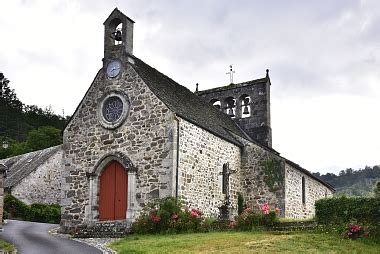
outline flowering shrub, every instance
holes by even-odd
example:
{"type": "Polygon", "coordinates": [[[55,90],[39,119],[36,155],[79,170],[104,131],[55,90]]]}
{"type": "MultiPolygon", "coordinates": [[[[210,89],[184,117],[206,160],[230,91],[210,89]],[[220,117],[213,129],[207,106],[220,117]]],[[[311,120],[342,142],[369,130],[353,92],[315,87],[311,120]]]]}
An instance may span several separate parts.
{"type": "Polygon", "coordinates": [[[366,239],[369,235],[368,229],[360,226],[356,224],[349,224],[346,231],[343,233],[343,237],[351,239],[356,239],[362,237],[366,237],[366,239]]]}
{"type": "Polygon", "coordinates": [[[132,225],[132,232],[141,234],[152,233],[169,233],[192,232],[201,231],[202,213],[196,208],[191,209],[184,207],[180,201],[172,197],[168,197],[157,201],[147,206],[147,208],[142,212],[140,216],[132,225]]]}
{"type": "Polygon", "coordinates": [[[247,208],[237,217],[236,222],[231,222],[230,224],[230,228],[235,228],[239,230],[247,231],[248,230],[252,230],[256,228],[261,228],[270,227],[274,225],[276,223],[278,219],[276,215],[279,210],[271,211],[269,205],[266,203],[262,205],[261,204],[260,209],[261,213],[254,212],[252,208],[247,208]]]}

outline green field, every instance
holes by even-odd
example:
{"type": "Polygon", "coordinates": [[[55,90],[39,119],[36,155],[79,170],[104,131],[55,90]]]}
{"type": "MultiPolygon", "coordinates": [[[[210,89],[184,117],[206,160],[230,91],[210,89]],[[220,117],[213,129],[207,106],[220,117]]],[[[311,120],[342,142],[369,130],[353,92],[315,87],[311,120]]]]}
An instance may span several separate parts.
{"type": "Polygon", "coordinates": [[[380,253],[380,245],[365,239],[353,240],[343,239],[339,236],[325,233],[304,233],[300,232],[285,234],[266,232],[214,232],[212,233],[182,234],[172,235],[132,235],[119,241],[112,243],[110,247],[120,253],[380,253]]]}

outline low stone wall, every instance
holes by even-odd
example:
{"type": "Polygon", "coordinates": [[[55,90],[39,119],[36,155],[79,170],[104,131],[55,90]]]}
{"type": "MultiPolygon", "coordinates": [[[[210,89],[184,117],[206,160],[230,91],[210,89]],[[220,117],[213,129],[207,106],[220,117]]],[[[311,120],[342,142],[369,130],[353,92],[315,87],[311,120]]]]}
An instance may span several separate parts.
{"type": "Polygon", "coordinates": [[[3,218],[4,196],[4,177],[6,173],[7,168],[5,165],[1,164],[0,165],[0,231],[4,230],[3,229],[3,218]]]}
{"type": "Polygon", "coordinates": [[[125,221],[106,221],[102,222],[92,222],[85,224],[79,225],[74,228],[69,229],[62,226],[59,232],[64,233],[69,233],[75,237],[78,238],[117,238],[124,237],[128,233],[128,229],[130,225],[125,221]]]}

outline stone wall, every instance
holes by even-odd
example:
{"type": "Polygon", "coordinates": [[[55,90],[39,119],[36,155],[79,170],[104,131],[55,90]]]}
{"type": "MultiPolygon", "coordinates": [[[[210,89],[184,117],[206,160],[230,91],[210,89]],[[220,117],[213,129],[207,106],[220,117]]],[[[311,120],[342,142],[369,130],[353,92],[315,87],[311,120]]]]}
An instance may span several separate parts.
{"type": "Polygon", "coordinates": [[[99,177],[104,166],[104,161],[111,157],[117,159],[128,160],[131,164],[127,168],[129,177],[128,188],[132,188],[128,194],[128,206],[127,219],[131,219],[151,200],[168,196],[173,194],[172,182],[173,162],[173,136],[176,131],[174,115],[152,92],[128,63],[123,61],[123,70],[117,79],[106,79],[103,69],[99,71],[95,79],[64,132],[64,155],[65,165],[64,174],[63,204],[61,226],[66,227],[73,227],[86,222],[98,220],[98,213],[99,177]],[[128,114],[124,122],[117,128],[105,128],[99,118],[99,106],[105,95],[114,92],[124,94],[125,99],[130,105],[128,114]]]}
{"type": "Polygon", "coordinates": [[[61,174],[63,167],[62,163],[63,151],[60,149],[40,165],[33,171],[19,182],[13,186],[11,190],[11,194],[20,200],[28,204],[36,203],[49,204],[60,204],[61,198],[61,174]]]}
{"type": "MultiPolygon", "coordinates": [[[[284,201],[285,197],[284,188],[284,166],[283,159],[270,150],[252,142],[241,139],[244,144],[244,147],[242,157],[241,176],[241,188],[245,202],[246,202],[247,206],[257,210],[262,204],[267,203],[269,204],[271,209],[280,208],[282,212],[284,209],[284,201]],[[276,167],[269,167],[272,163],[276,167]]],[[[283,211],[281,215],[283,217],[283,211]]]]}
{"type": "Polygon", "coordinates": [[[179,118],[179,124],[180,128],[179,137],[179,167],[178,171],[179,181],[179,196],[184,200],[185,204],[191,207],[200,209],[206,216],[212,216],[217,217],[219,214],[219,208],[223,203],[226,197],[222,192],[222,171],[224,163],[229,163],[230,169],[238,172],[230,176],[230,199],[233,210],[233,214],[237,214],[237,194],[240,189],[239,183],[240,155],[240,147],[236,146],[185,120],[179,118]]]}
{"type": "Polygon", "coordinates": [[[6,176],[6,172],[7,168],[5,165],[1,164],[0,165],[0,233],[3,229],[3,221],[4,203],[4,177],[6,176]]]}
{"type": "Polygon", "coordinates": [[[200,91],[195,93],[209,103],[213,103],[216,101],[220,101],[220,109],[227,114],[228,102],[227,104],[228,99],[233,98],[235,101],[235,105],[234,110],[235,116],[233,119],[250,137],[271,148],[272,144],[271,117],[270,114],[270,82],[269,77],[263,79],[237,84],[231,84],[228,86],[215,88],[210,90],[200,91]],[[248,94],[250,101],[248,106],[249,108],[249,116],[243,114],[244,106],[243,97],[248,94]]]}
{"type": "Polygon", "coordinates": [[[303,219],[308,218],[312,218],[315,214],[315,209],[314,205],[316,201],[322,198],[328,197],[332,197],[333,191],[315,179],[309,176],[297,169],[293,166],[286,163],[285,166],[285,191],[286,195],[285,204],[285,216],[288,218],[303,219]],[[303,203],[302,198],[302,176],[305,180],[305,203],[303,203]]]}

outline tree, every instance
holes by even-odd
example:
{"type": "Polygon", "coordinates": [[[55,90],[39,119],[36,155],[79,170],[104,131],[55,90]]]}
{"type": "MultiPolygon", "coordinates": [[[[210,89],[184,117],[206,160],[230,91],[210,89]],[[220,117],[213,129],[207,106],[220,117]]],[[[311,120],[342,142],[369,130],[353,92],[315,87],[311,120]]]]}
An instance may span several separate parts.
{"type": "Polygon", "coordinates": [[[59,129],[49,126],[44,126],[46,127],[41,127],[37,129],[33,130],[28,133],[27,142],[26,140],[27,146],[27,148],[31,151],[39,150],[42,149],[61,144],[62,143],[62,139],[61,132],[59,129]]]}
{"type": "Polygon", "coordinates": [[[380,181],[378,181],[375,186],[374,191],[374,195],[376,198],[380,198],[380,181]]]}

